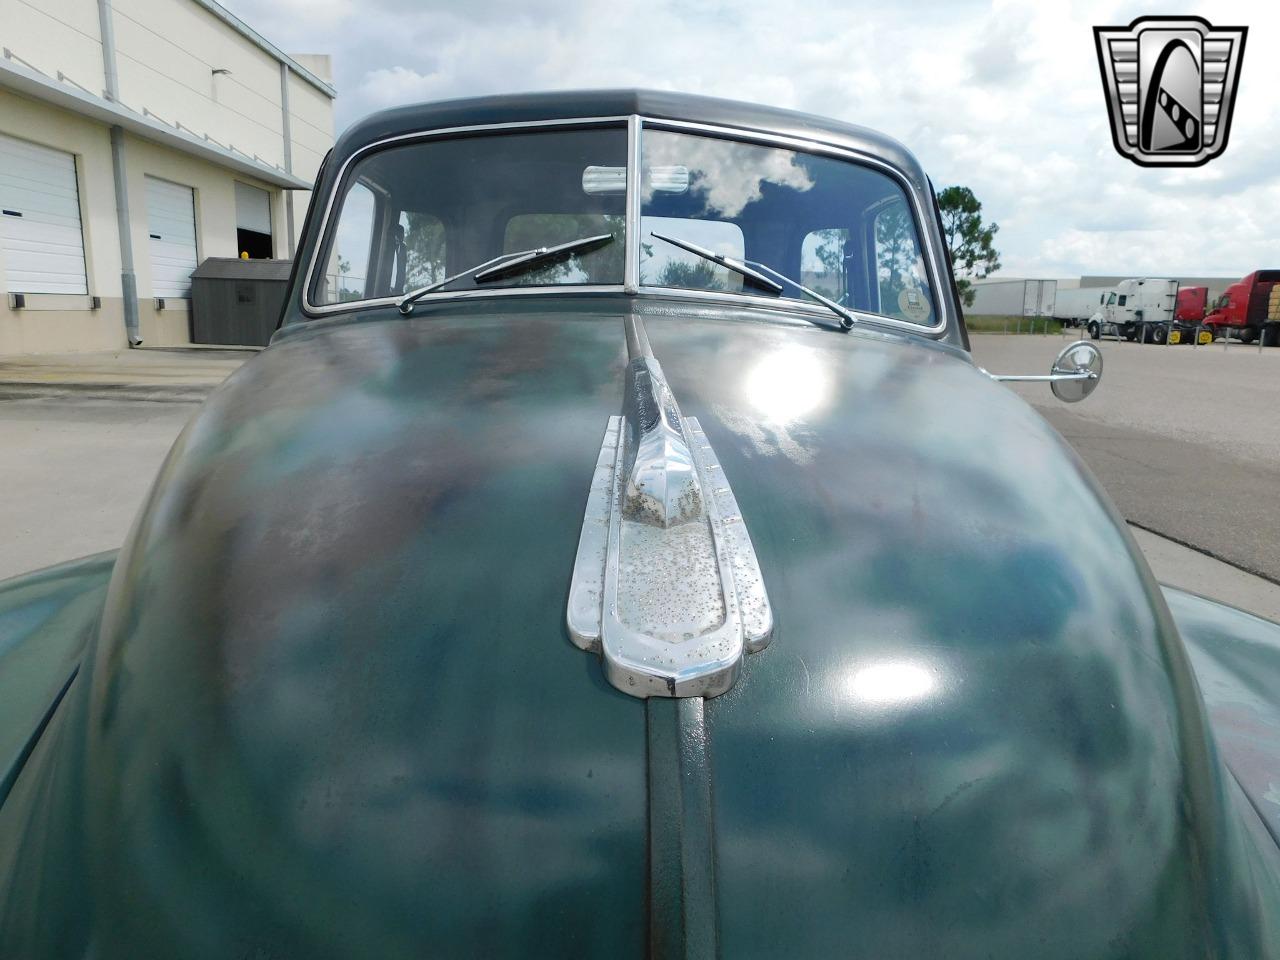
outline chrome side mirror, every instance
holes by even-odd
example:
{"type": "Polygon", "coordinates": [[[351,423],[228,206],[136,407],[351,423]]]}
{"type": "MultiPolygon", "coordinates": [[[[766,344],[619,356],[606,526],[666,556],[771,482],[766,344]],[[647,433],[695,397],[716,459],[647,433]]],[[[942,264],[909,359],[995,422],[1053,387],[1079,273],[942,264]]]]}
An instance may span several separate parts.
{"type": "Polygon", "coordinates": [[[1085,399],[1096,389],[1102,376],[1103,362],[1101,351],[1093,342],[1081,340],[1071,343],[1058,354],[1048,375],[1003,375],[982,371],[995,380],[1003,382],[1048,382],[1055,396],[1064,402],[1073,403],[1085,399]]]}
{"type": "Polygon", "coordinates": [[[1077,341],[1063,349],[1055,359],[1050,372],[1050,386],[1054,394],[1059,400],[1069,403],[1078,402],[1088,397],[1099,385],[1103,369],[1103,359],[1100,349],[1093,343],[1086,341],[1077,341]]]}

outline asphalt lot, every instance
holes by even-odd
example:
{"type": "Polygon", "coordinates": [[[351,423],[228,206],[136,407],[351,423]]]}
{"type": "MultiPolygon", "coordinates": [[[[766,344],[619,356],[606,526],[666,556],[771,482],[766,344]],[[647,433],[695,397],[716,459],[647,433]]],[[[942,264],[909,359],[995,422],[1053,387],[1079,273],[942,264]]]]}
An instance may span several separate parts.
{"type": "MultiPolygon", "coordinates": [[[[1077,450],[1130,522],[1197,549],[1280,584],[1280,349],[1233,346],[1160,346],[1099,340],[1104,357],[1103,381],[1094,395],[1072,406],[1056,401],[1046,384],[1009,385],[1037,408],[1077,450]]],[[[1055,355],[1067,342],[1056,336],[976,335],[972,345],[977,362],[995,373],[1046,373],[1055,355]]]]}
{"type": "MultiPolygon", "coordinates": [[[[1077,405],[1060,404],[1045,385],[1011,385],[1038,408],[1076,448],[1130,521],[1159,534],[1135,533],[1159,579],[1280,620],[1280,465],[1280,351],[1240,347],[1160,347],[1104,342],[1104,381],[1091,398],[1077,405]],[[1196,547],[1233,565],[1225,565],[1177,543],[1196,547]],[[1260,574],[1263,579],[1241,574],[1237,567],[1260,574]]],[[[0,384],[0,479],[6,494],[0,501],[0,579],[121,544],[159,466],[180,429],[197,409],[196,401],[246,356],[209,355],[174,357],[126,356],[127,376],[116,363],[68,360],[34,365],[9,373],[34,391],[42,379],[49,381],[36,397],[0,384]]],[[[1058,337],[978,335],[973,344],[978,362],[995,372],[1043,373],[1066,342],[1058,337]]]]}

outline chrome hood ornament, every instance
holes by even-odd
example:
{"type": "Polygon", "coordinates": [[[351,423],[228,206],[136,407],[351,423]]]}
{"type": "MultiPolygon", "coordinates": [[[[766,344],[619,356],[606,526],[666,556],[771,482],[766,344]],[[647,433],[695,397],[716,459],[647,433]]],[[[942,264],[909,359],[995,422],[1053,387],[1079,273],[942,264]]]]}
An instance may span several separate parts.
{"type": "Polygon", "coordinates": [[[582,649],[600,653],[607,678],[617,688],[636,697],[712,697],[727,691],[737,679],[744,654],[764,649],[773,629],[772,613],[750,538],[720,464],[696,418],[683,418],[637,319],[628,320],[629,363],[623,416],[610,417],[591,485],[572,580],[567,615],[569,637],[582,649]]]}

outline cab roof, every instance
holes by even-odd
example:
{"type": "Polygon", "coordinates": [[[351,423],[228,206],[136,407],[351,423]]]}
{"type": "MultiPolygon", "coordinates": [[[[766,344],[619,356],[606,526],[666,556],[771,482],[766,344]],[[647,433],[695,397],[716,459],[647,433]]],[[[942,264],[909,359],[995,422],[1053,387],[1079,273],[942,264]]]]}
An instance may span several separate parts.
{"type": "Polygon", "coordinates": [[[401,106],[374,113],[348,128],[335,144],[334,157],[339,161],[367,144],[396,136],[453,127],[601,117],[620,117],[635,114],[655,119],[701,123],[811,140],[876,157],[896,167],[917,188],[928,194],[928,181],[916,158],[900,142],[867,128],[805,113],[716,98],[665,91],[627,89],[530,93],[471,98],[401,106]]]}

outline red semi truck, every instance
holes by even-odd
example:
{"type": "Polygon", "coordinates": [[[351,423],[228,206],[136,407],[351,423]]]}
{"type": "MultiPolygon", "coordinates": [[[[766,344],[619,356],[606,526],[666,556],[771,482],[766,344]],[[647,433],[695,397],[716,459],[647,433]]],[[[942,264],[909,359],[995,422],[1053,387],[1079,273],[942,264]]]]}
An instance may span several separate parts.
{"type": "Polygon", "coordinates": [[[1176,301],[1175,320],[1182,323],[1196,324],[1204,319],[1207,303],[1208,288],[1203,286],[1179,287],[1176,301]]]}
{"type": "Polygon", "coordinates": [[[1262,335],[1264,344],[1269,346],[1280,345],[1280,270],[1259,270],[1228,286],[1223,295],[1216,300],[1204,319],[1204,324],[1216,335],[1234,335],[1244,342],[1249,344],[1262,335]]]}

